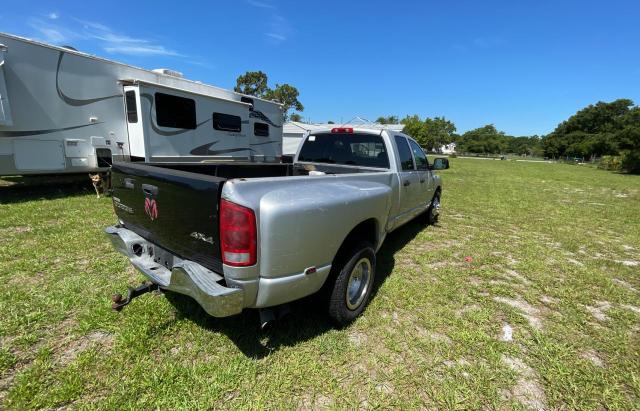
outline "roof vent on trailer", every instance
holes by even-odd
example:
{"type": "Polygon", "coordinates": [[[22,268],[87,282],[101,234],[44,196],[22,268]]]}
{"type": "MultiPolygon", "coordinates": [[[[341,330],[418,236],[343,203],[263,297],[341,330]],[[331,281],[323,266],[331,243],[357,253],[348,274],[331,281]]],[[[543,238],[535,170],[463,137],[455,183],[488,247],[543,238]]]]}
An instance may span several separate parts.
{"type": "Polygon", "coordinates": [[[183,73],[173,70],[165,68],[158,68],[160,69],[156,69],[152,70],[153,72],[165,75],[180,78],[184,78],[183,73]]]}

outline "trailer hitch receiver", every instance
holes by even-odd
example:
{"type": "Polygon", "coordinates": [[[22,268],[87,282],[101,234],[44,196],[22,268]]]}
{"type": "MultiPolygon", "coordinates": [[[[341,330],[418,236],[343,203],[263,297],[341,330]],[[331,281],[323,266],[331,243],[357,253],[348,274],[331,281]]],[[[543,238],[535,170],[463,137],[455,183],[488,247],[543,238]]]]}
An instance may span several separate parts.
{"type": "Polygon", "coordinates": [[[145,281],[139,286],[135,288],[128,287],[127,297],[123,298],[122,294],[117,293],[117,294],[112,295],[111,299],[113,303],[111,308],[116,311],[121,311],[123,307],[129,304],[133,299],[149,292],[154,291],[159,289],[159,285],[154,283],[150,281],[145,281]]]}

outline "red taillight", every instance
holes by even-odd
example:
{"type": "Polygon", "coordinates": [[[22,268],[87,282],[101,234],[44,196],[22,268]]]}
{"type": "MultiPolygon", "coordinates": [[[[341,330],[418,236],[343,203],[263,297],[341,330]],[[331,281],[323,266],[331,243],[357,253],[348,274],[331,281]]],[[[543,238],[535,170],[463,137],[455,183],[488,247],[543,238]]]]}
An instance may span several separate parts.
{"type": "Polygon", "coordinates": [[[256,264],[257,246],[256,219],[253,210],[222,199],[220,205],[220,222],[219,226],[222,257],[223,263],[232,266],[250,266],[256,264]]]}
{"type": "Polygon", "coordinates": [[[341,127],[337,128],[332,128],[331,133],[353,133],[353,128],[344,128],[341,127]]]}

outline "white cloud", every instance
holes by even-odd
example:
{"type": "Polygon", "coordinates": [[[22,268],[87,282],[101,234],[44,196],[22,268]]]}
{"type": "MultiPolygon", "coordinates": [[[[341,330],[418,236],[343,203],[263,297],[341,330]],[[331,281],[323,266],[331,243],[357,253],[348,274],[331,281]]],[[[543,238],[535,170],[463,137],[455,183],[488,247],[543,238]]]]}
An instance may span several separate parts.
{"type": "Polygon", "coordinates": [[[274,13],[271,17],[269,24],[269,30],[265,34],[267,38],[272,44],[276,45],[280,44],[285,41],[289,38],[293,31],[287,19],[282,16],[274,13]]]}
{"type": "Polygon", "coordinates": [[[273,9],[277,8],[273,4],[266,2],[254,0],[247,0],[247,3],[252,6],[260,8],[273,9]]]}
{"type": "Polygon", "coordinates": [[[59,18],[59,14],[55,12],[52,12],[48,14],[48,18],[52,20],[55,20],[59,18]]]}
{"type": "Polygon", "coordinates": [[[115,31],[102,23],[80,20],[73,17],[70,25],[64,26],[58,22],[59,15],[53,18],[51,13],[48,17],[55,22],[34,18],[29,20],[29,25],[38,32],[37,37],[45,42],[56,44],[67,44],[77,41],[91,41],[97,43],[99,47],[111,54],[153,56],[184,56],[176,51],[168,48],[150,39],[137,38],[115,31]]]}
{"type": "Polygon", "coordinates": [[[291,35],[293,31],[287,19],[286,19],[278,13],[278,6],[274,0],[245,0],[248,5],[261,9],[264,9],[265,14],[269,15],[267,26],[264,34],[268,42],[274,45],[278,45],[286,41],[291,35]]]}
{"type": "Polygon", "coordinates": [[[168,49],[163,46],[155,45],[117,45],[115,46],[110,46],[104,47],[104,50],[112,54],[138,55],[147,56],[182,56],[182,55],[172,50],[168,49]]]}
{"type": "Polygon", "coordinates": [[[55,43],[61,43],[66,42],[67,38],[61,31],[51,28],[43,27],[39,29],[42,35],[44,35],[47,40],[47,41],[55,43]]]}
{"type": "Polygon", "coordinates": [[[276,41],[281,42],[286,40],[287,38],[286,36],[281,34],[275,33],[265,33],[266,35],[267,36],[276,41]]]}

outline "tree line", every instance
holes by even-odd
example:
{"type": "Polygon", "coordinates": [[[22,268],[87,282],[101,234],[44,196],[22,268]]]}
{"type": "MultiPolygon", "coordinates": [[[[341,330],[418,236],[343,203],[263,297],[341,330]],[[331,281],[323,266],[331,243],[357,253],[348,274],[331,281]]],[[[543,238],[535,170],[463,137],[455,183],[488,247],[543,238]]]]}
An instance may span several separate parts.
{"type": "MultiPolygon", "coordinates": [[[[408,115],[401,119],[394,115],[377,117],[376,122],[383,124],[402,124],[405,132],[430,151],[439,151],[445,144],[456,143],[456,152],[491,155],[508,154],[526,155],[553,158],[572,158],[593,159],[603,157],[607,164],[604,168],[619,169],[632,172],[640,172],[640,106],[636,106],[631,99],[619,99],[612,102],[600,102],[585,107],[558,125],[552,132],[545,136],[510,136],[490,124],[459,134],[454,123],[444,117],[422,118],[418,115],[408,115]]],[[[234,90],[241,93],[271,100],[276,100],[283,104],[284,120],[301,121],[303,117],[299,113],[305,108],[298,99],[299,95],[297,88],[288,84],[276,84],[274,88],[269,87],[267,75],[261,71],[246,73],[238,77],[234,90]],[[293,110],[297,112],[289,114],[293,110]]]]}
{"type": "Polygon", "coordinates": [[[541,156],[543,152],[540,136],[510,136],[501,131],[497,130],[495,126],[491,124],[465,132],[461,134],[456,133],[456,127],[454,123],[444,117],[438,117],[421,119],[418,115],[412,115],[399,120],[397,116],[381,116],[375,121],[382,124],[404,124],[403,132],[410,135],[424,147],[430,151],[439,151],[442,146],[452,143],[456,143],[456,151],[461,152],[483,154],[500,154],[511,153],[521,155],[541,156]]]}
{"type": "Polygon", "coordinates": [[[542,156],[555,159],[570,158],[592,159],[601,158],[605,168],[616,169],[632,172],[640,172],[640,106],[636,106],[631,99],[619,99],[612,102],[600,102],[585,107],[558,125],[552,132],[545,136],[510,136],[490,124],[457,135],[454,123],[442,117],[420,119],[419,115],[407,116],[401,120],[396,116],[380,116],[376,121],[383,124],[400,123],[404,125],[404,132],[415,138],[421,145],[429,150],[438,151],[441,146],[455,142],[457,152],[495,155],[504,154],[542,156]]]}

